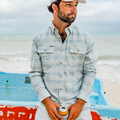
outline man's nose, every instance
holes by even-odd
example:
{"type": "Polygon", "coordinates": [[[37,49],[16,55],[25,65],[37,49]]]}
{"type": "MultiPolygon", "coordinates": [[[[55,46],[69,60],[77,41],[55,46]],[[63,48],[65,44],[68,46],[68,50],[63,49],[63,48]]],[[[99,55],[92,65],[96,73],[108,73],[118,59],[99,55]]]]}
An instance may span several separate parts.
{"type": "Polygon", "coordinates": [[[71,10],[72,13],[76,13],[77,11],[77,7],[75,5],[71,10]]]}

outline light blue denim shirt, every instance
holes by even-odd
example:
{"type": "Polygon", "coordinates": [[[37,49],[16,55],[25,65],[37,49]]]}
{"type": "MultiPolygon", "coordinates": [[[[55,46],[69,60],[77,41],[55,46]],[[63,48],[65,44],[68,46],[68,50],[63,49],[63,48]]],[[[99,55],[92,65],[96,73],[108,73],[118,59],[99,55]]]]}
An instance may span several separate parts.
{"type": "Polygon", "coordinates": [[[62,40],[58,32],[58,31],[53,24],[47,29],[35,35],[32,45],[31,66],[30,76],[35,90],[38,94],[39,98],[38,106],[45,112],[47,113],[47,112],[44,105],[42,101],[47,97],[49,97],[58,104],[63,105],[67,107],[76,102],[77,98],[79,98],[85,101],[87,101],[86,102],[83,108],[90,107],[89,100],[89,96],[92,90],[92,87],[95,79],[96,73],[96,67],[97,55],[94,49],[94,43],[93,43],[91,35],[79,29],[75,26],[71,24],[68,28],[65,29],[67,36],[66,40],[62,44],[62,40]]]}

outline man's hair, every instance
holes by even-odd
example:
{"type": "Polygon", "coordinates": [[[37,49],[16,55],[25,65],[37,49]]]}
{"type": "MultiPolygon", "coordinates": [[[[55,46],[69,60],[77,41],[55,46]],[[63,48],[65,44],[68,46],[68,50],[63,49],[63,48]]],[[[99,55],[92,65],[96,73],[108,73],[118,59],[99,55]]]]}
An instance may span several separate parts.
{"type": "Polygon", "coordinates": [[[53,6],[53,4],[57,5],[57,6],[59,10],[59,5],[61,1],[62,0],[56,0],[55,2],[51,3],[50,7],[49,5],[48,7],[47,5],[49,12],[53,13],[52,4],[53,6]]]}

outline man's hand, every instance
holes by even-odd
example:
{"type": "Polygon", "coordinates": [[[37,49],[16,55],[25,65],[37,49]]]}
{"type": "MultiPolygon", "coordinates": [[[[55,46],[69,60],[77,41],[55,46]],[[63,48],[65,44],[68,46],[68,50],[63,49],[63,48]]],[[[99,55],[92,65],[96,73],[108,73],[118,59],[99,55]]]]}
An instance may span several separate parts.
{"type": "Polygon", "coordinates": [[[60,108],[60,105],[54,102],[48,97],[48,99],[47,97],[44,101],[43,99],[43,102],[46,108],[48,113],[52,120],[63,120],[61,116],[58,114],[57,109],[58,108],[60,108]]]}
{"type": "Polygon", "coordinates": [[[75,102],[77,103],[72,104],[69,108],[68,106],[68,110],[70,110],[70,112],[69,116],[67,120],[74,120],[78,118],[80,114],[85,103],[86,102],[80,99],[79,99],[75,102]]]}

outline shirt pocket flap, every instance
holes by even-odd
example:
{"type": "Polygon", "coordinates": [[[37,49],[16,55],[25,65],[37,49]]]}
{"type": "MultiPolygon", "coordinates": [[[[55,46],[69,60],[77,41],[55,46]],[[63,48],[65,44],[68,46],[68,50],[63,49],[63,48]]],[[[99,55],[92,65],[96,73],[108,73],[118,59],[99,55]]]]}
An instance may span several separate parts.
{"type": "Polygon", "coordinates": [[[54,46],[39,46],[38,51],[40,53],[53,53],[54,51],[54,46]]]}
{"type": "Polygon", "coordinates": [[[80,46],[74,45],[70,47],[70,51],[71,53],[82,54],[86,54],[86,51],[85,46],[80,47],[82,46],[80,46]]]}

